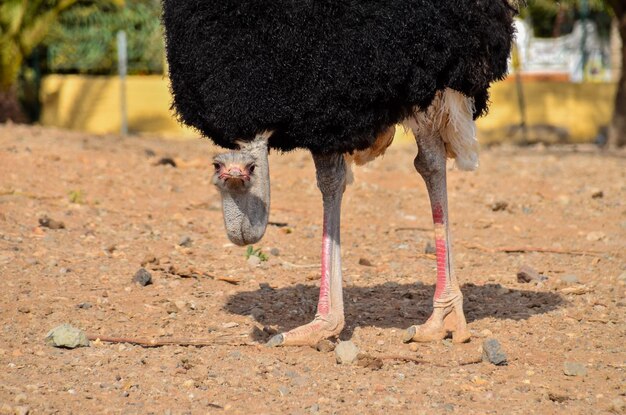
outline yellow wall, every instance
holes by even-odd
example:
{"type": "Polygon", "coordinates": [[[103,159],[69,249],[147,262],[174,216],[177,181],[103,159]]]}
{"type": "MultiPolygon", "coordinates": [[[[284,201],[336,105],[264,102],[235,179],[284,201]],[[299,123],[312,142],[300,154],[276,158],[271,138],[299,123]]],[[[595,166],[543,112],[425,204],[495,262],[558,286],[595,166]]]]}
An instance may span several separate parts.
{"type": "MultiPolygon", "coordinates": [[[[96,133],[119,133],[121,118],[119,109],[120,95],[120,83],[117,77],[93,77],[74,75],[51,75],[44,78],[42,88],[43,110],[41,124],[48,126],[54,126],[96,133]]],[[[616,84],[606,83],[573,84],[564,82],[525,81],[523,85],[527,104],[528,121],[530,125],[547,124],[565,128],[569,131],[572,141],[588,141],[594,138],[600,126],[608,124],[610,120],[616,84]]],[[[131,133],[143,132],[168,136],[195,136],[195,132],[180,127],[169,109],[171,100],[166,79],[159,75],[145,76],[128,76],[127,81],[127,101],[129,128],[131,133]]],[[[484,142],[507,139],[506,128],[520,122],[515,82],[507,81],[495,84],[491,90],[492,105],[488,116],[478,121],[479,139],[484,142]]]]}

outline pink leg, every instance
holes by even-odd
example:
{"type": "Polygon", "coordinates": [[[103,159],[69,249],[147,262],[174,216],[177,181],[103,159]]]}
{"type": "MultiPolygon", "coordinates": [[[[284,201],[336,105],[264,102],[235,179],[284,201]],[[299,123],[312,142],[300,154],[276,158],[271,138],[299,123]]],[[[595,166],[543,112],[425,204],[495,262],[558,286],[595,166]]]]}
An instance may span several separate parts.
{"type": "Polygon", "coordinates": [[[425,181],[430,200],[434,225],[437,265],[437,278],[433,306],[433,312],[429,319],[422,325],[412,326],[408,329],[404,339],[405,342],[416,341],[429,341],[443,339],[450,330],[453,334],[453,342],[465,342],[469,340],[470,336],[463,311],[463,297],[452,267],[448,220],[447,192],[446,187],[446,153],[444,144],[439,136],[433,137],[417,137],[419,151],[414,163],[416,169],[425,181]]]}
{"type": "Polygon", "coordinates": [[[338,335],[344,327],[344,317],[340,252],[340,216],[342,196],[345,189],[345,183],[346,169],[343,155],[313,155],[317,171],[317,181],[323,197],[324,215],[321,268],[320,292],[316,316],[312,322],[294,329],[288,332],[279,334],[268,340],[267,346],[290,345],[314,345],[322,339],[338,335]]]}

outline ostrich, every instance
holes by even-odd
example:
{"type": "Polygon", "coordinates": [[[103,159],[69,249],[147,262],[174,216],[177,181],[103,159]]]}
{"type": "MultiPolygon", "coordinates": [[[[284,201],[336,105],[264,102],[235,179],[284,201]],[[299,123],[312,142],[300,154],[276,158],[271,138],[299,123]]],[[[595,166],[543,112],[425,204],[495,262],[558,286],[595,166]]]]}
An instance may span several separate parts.
{"type": "Polygon", "coordinates": [[[340,251],[340,216],[342,196],[350,177],[350,164],[363,164],[383,154],[393,140],[395,124],[413,130],[418,150],[413,166],[425,181],[430,200],[435,231],[437,272],[432,315],[422,324],[409,327],[403,340],[424,342],[442,339],[451,331],[454,342],[467,342],[470,336],[463,310],[463,297],[452,267],[446,183],[446,158],[454,158],[459,169],[472,170],[478,166],[477,143],[474,133],[474,120],[487,112],[489,84],[506,76],[516,7],[505,0],[221,0],[163,0],[163,15],[173,106],[181,121],[230,151],[215,157],[213,182],[221,194],[225,227],[229,239],[237,245],[253,244],[262,238],[268,221],[270,197],[268,150],[310,149],[323,202],[323,225],[320,290],[316,314],[312,322],[272,337],[267,345],[314,345],[322,339],[339,335],[344,326],[344,316],[340,251]]]}

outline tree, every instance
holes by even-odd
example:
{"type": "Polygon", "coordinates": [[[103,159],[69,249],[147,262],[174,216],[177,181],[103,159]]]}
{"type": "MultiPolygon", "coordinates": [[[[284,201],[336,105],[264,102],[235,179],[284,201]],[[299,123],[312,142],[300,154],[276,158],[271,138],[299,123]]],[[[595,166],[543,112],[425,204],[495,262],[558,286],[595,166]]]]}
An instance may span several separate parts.
{"type": "Polygon", "coordinates": [[[618,28],[622,42],[621,59],[621,75],[618,84],[614,107],[614,111],[609,131],[608,145],[611,147],[619,147],[626,146],[626,5],[624,0],[607,0],[614,13],[618,23],[618,28]]]}
{"type": "Polygon", "coordinates": [[[19,122],[24,121],[25,117],[20,107],[17,92],[17,82],[21,66],[25,58],[30,55],[34,48],[42,42],[52,24],[56,21],[59,13],[71,6],[78,0],[0,0],[0,122],[11,120],[19,122]]]}
{"type": "MultiPolygon", "coordinates": [[[[40,45],[52,26],[58,20],[59,14],[81,0],[0,0],[0,122],[11,120],[19,122],[26,120],[18,99],[17,83],[22,64],[35,48],[40,45]]],[[[123,3],[123,0],[114,0],[118,3],[123,3]]]]}

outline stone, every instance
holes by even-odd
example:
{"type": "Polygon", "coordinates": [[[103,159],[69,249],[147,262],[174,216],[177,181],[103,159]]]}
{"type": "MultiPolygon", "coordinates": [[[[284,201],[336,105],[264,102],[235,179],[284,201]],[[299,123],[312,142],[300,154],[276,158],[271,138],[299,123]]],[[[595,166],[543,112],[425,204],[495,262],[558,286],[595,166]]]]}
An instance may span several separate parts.
{"type": "Polygon", "coordinates": [[[427,254],[436,254],[436,248],[430,243],[432,242],[427,242],[424,249],[424,253],[427,254]]]}
{"type": "Polygon", "coordinates": [[[508,206],[508,202],[504,201],[496,201],[490,205],[491,210],[495,212],[500,211],[504,211],[506,210],[508,206]]]}
{"type": "Polygon", "coordinates": [[[185,247],[189,247],[191,246],[193,242],[190,236],[183,236],[180,240],[178,244],[181,246],[185,247]]]}
{"type": "Polygon", "coordinates": [[[568,285],[571,284],[577,284],[581,281],[579,281],[577,276],[576,275],[568,274],[569,275],[565,275],[561,276],[559,280],[563,283],[568,285]]]}
{"type": "Polygon", "coordinates": [[[519,283],[523,283],[538,282],[547,280],[547,277],[541,274],[531,267],[527,265],[522,265],[517,273],[517,280],[519,283]]]}
{"type": "Polygon", "coordinates": [[[565,361],[563,365],[563,371],[566,376],[586,376],[587,372],[586,368],[583,364],[575,362],[569,362],[565,361]]]}
{"type": "Polygon", "coordinates": [[[368,368],[374,370],[380,370],[383,366],[383,362],[380,358],[363,353],[359,353],[357,357],[356,365],[364,368],[368,368]]]}
{"type": "Polygon", "coordinates": [[[247,259],[247,263],[250,268],[254,268],[258,267],[261,263],[261,259],[257,256],[256,255],[252,255],[247,259]]]}
{"type": "Polygon", "coordinates": [[[280,254],[280,252],[278,248],[274,247],[270,249],[270,254],[273,256],[279,256],[280,254]]]}
{"type": "Polygon", "coordinates": [[[318,342],[316,346],[316,350],[320,351],[318,352],[326,353],[334,351],[336,347],[334,343],[331,341],[327,339],[323,339],[318,342]]]}
{"type": "Polygon", "coordinates": [[[337,344],[335,348],[335,354],[336,360],[338,364],[352,364],[356,360],[359,353],[358,347],[351,341],[342,341],[337,344]]]}
{"type": "Polygon", "coordinates": [[[135,274],[133,277],[132,282],[139,284],[141,286],[146,286],[152,284],[152,277],[150,273],[144,268],[140,268],[135,274]]]}
{"type": "Polygon", "coordinates": [[[482,345],[482,359],[484,362],[488,362],[498,366],[507,364],[507,359],[506,355],[502,350],[500,343],[495,339],[491,338],[485,340],[482,345]]]}
{"type": "Polygon", "coordinates": [[[88,347],[90,344],[86,335],[83,331],[68,324],[63,324],[51,330],[47,335],[45,339],[48,344],[55,347],[68,348],[72,349],[78,347],[88,347]]]}
{"type": "Polygon", "coordinates": [[[63,222],[52,219],[45,215],[41,217],[38,219],[39,226],[54,230],[63,229],[65,229],[65,225],[63,222]]]}
{"type": "Polygon", "coordinates": [[[606,234],[600,231],[595,231],[588,233],[586,237],[586,240],[592,242],[602,241],[602,240],[606,239],[606,234]]]}
{"type": "Polygon", "coordinates": [[[283,397],[289,395],[290,391],[289,390],[286,386],[282,386],[282,385],[278,387],[279,394],[283,397]]]}
{"type": "Polygon", "coordinates": [[[364,266],[369,266],[369,267],[373,266],[372,262],[369,260],[365,258],[360,258],[358,264],[364,266]]]}

